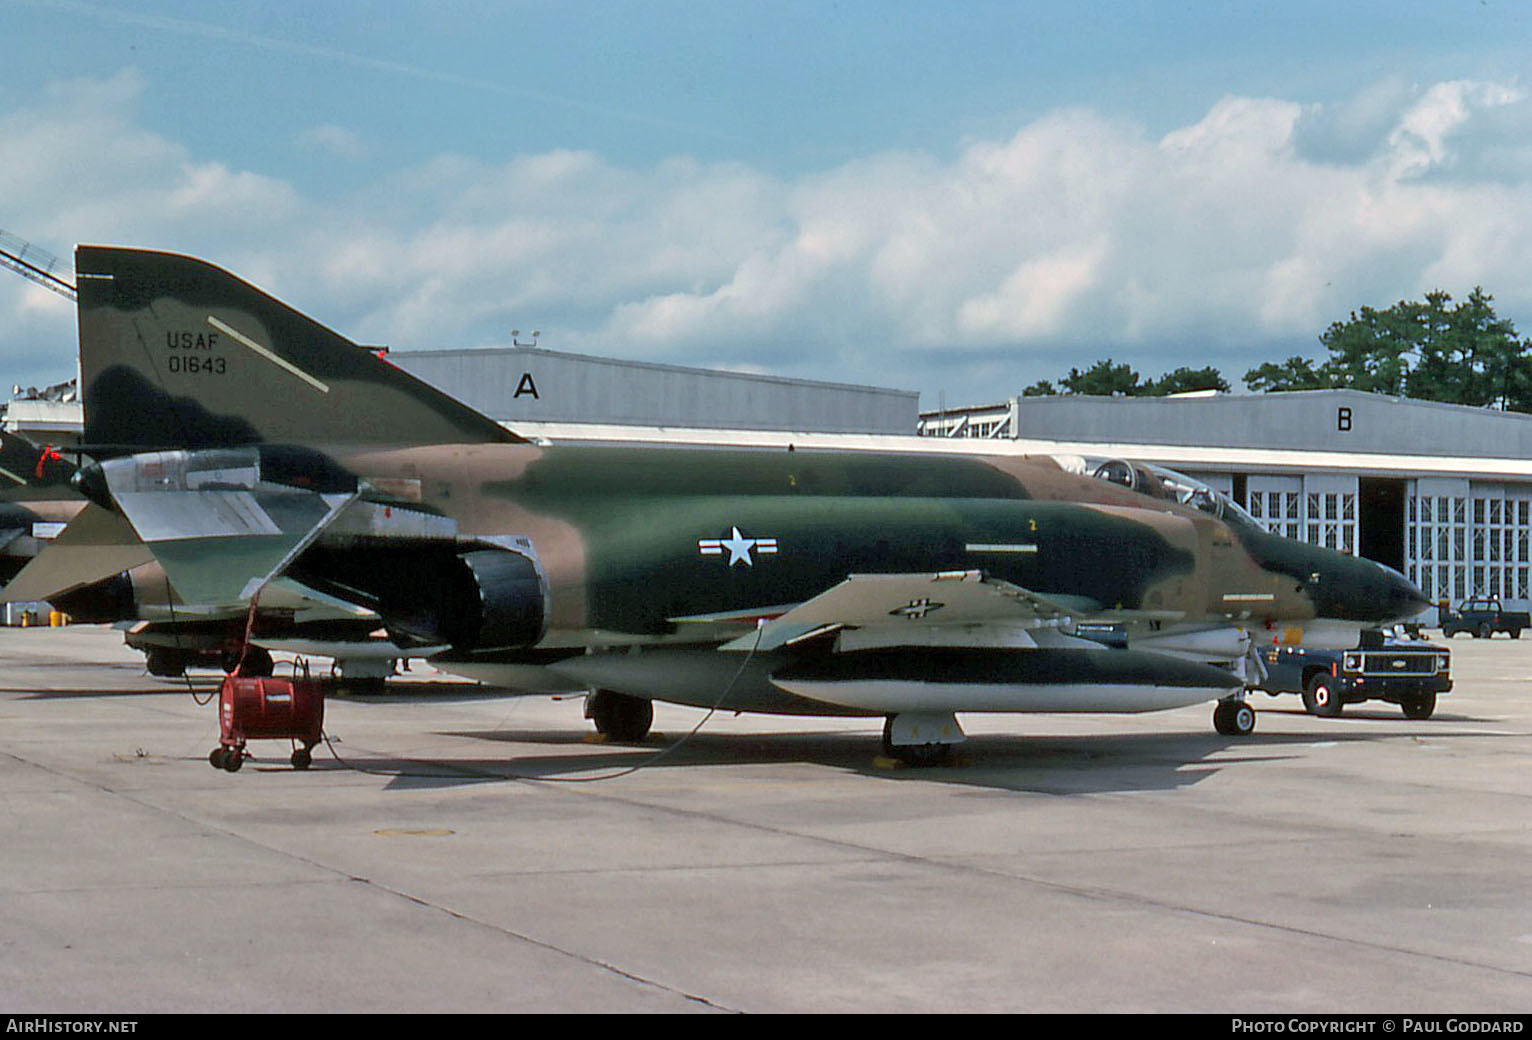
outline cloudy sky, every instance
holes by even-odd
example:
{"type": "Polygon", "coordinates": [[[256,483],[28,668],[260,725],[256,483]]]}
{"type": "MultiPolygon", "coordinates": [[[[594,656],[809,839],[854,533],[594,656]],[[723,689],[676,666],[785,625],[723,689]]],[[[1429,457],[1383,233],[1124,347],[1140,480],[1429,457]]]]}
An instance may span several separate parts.
{"type": "MultiPolygon", "coordinates": [[[[921,390],[925,405],[988,402],[1109,355],[1152,376],[1182,365],[1216,364],[1233,383],[1260,361],[1319,354],[1318,333],[1357,307],[1482,285],[1525,335],[1532,322],[1532,3],[1496,1],[1085,3],[740,0],[522,3],[510,0],[174,2],[0,0],[0,228],[67,259],[78,241],[189,252],[233,271],[358,341],[404,349],[508,345],[514,327],[554,349],[921,390]]],[[[0,383],[44,384],[72,376],[75,332],[69,303],[0,270],[0,383]]]]}

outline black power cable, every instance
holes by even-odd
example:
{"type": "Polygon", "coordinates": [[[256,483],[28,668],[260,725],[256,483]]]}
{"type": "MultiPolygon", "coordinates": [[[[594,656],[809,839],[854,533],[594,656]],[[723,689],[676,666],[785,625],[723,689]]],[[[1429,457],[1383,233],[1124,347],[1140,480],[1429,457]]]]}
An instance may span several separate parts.
{"type": "MultiPolygon", "coordinates": [[[[645,761],[603,775],[587,777],[554,777],[507,773],[489,773],[488,778],[501,781],[523,781],[578,784],[619,779],[655,765],[689,742],[718,711],[733,689],[756,654],[764,629],[758,624],[755,640],[739,667],[702,718],[694,727],[679,739],[654,754],[645,761]]],[[[350,770],[368,775],[418,779],[439,779],[439,774],[413,773],[403,770],[398,771],[369,769],[347,761],[337,752],[329,733],[323,733],[323,739],[337,763],[350,770]]],[[[422,765],[431,764],[450,769],[457,768],[448,763],[430,763],[421,761],[422,765]]],[[[460,770],[475,776],[487,775],[464,770],[460,770]]]]}

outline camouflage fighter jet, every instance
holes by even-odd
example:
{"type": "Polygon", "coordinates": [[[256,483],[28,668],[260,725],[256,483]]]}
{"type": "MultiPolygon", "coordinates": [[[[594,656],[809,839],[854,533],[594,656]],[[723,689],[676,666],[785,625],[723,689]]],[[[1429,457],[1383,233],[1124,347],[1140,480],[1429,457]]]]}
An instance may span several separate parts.
{"type": "MultiPolygon", "coordinates": [[[[1216,728],[1249,733],[1255,718],[1241,694],[1259,642],[1298,630],[1350,645],[1360,627],[1412,616],[1425,605],[1420,591],[1387,567],[1266,534],[1218,500],[1211,510],[1070,470],[1052,458],[534,444],[222,270],[187,256],[82,245],[76,255],[86,439],[99,461],[79,473],[79,489],[146,546],[186,602],[248,601],[278,576],[376,612],[395,641],[449,670],[530,692],[588,689],[586,712],[608,736],[637,741],[649,730],[653,699],[739,711],[883,717],[885,749],[911,761],[937,760],[961,737],[960,712],[1144,712],[1217,699],[1216,728]],[[1121,626],[1129,645],[1109,648],[1074,634],[1083,622],[1121,626]]],[[[54,565],[45,552],[32,576],[41,585],[54,565]]]]}
{"type": "Polygon", "coordinates": [[[76,516],[86,502],[69,484],[76,470],[54,449],[36,445],[21,435],[0,433],[0,583],[8,582],[38,553],[44,542],[76,516]]]}

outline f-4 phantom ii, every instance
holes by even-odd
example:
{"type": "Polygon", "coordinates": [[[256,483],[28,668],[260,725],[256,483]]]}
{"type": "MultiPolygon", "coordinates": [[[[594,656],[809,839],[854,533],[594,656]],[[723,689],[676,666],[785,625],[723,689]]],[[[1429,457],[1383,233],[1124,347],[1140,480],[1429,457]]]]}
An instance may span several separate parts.
{"type": "Polygon", "coordinates": [[[79,512],[84,502],[69,484],[76,470],[56,449],[36,445],[18,434],[0,434],[0,583],[10,581],[38,552],[47,534],[60,529],[79,512]]]}
{"type": "MultiPolygon", "coordinates": [[[[1144,712],[1215,700],[1220,732],[1250,732],[1255,714],[1243,701],[1244,679],[1261,666],[1253,648],[1281,631],[1350,646],[1359,628],[1410,617],[1426,606],[1422,594],[1394,570],[1266,533],[1220,496],[1169,494],[1164,473],[1122,464],[1079,473],[1054,458],[532,443],[221,269],[187,256],[82,245],[76,259],[86,443],[95,456],[75,480],[82,493],[148,549],[186,603],[248,601],[277,578],[375,612],[395,643],[447,670],[529,692],[587,689],[586,711],[601,732],[625,741],[645,736],[655,700],[749,712],[883,717],[885,750],[913,762],[937,759],[963,736],[955,715],[967,712],[1144,712]],[[1114,626],[1126,645],[1107,646],[1079,635],[1088,624],[1114,626]]],[[[43,554],[34,585],[56,566],[43,554]]]]}

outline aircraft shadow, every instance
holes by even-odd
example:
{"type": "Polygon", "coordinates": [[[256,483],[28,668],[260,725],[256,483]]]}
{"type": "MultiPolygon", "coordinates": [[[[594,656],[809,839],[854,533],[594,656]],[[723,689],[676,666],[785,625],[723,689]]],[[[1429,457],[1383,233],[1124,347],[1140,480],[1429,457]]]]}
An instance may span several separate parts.
{"type": "Polygon", "coordinates": [[[1341,715],[1322,720],[1312,716],[1301,706],[1260,706],[1259,714],[1312,717],[1327,724],[1343,724],[1348,720],[1388,721],[1401,724],[1433,726],[1444,723],[1486,724],[1501,721],[1500,719],[1463,714],[1438,709],[1429,720],[1408,721],[1397,706],[1384,703],[1371,704],[1346,706],[1341,715]]]}
{"type": "MultiPolygon", "coordinates": [[[[20,694],[24,700],[38,700],[157,695],[192,692],[200,697],[217,696],[223,680],[221,672],[180,677],[157,677],[141,674],[134,677],[139,685],[120,689],[104,688],[97,683],[73,688],[56,686],[46,690],[38,690],[35,684],[24,686],[0,686],[0,694],[20,694]]],[[[357,693],[342,689],[326,690],[326,698],[358,703],[447,703],[506,698],[514,693],[500,688],[468,684],[422,681],[413,683],[391,681],[386,693],[357,693]]],[[[280,670],[275,677],[284,679],[292,677],[280,670]]]]}
{"type": "MultiPolygon", "coordinates": [[[[1267,762],[1301,757],[1290,749],[1314,743],[1313,736],[1276,735],[1235,738],[1186,733],[1079,736],[976,735],[958,751],[952,764],[926,768],[904,767],[882,758],[880,737],[843,731],[749,735],[698,733],[683,741],[655,734],[643,745],[597,744],[584,732],[559,730],[441,732],[436,735],[487,741],[587,749],[568,753],[421,760],[341,754],[344,766],[316,752],[314,768],[350,768],[391,777],[390,790],[512,781],[587,783],[617,779],[653,765],[674,769],[729,765],[815,765],[893,782],[919,781],[1007,791],[1060,795],[1172,790],[1195,784],[1223,768],[1250,762],[1267,762]]],[[[1374,736],[1359,734],[1336,739],[1369,740],[1374,736]]]]}

